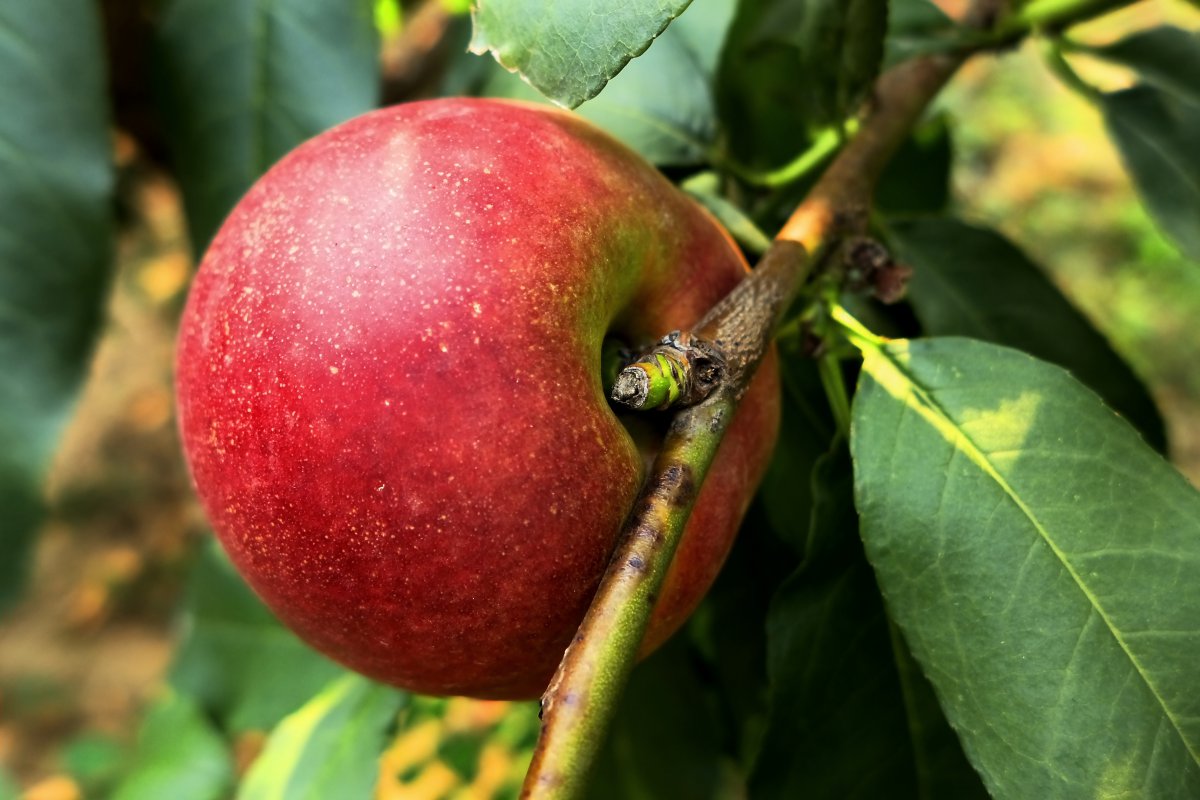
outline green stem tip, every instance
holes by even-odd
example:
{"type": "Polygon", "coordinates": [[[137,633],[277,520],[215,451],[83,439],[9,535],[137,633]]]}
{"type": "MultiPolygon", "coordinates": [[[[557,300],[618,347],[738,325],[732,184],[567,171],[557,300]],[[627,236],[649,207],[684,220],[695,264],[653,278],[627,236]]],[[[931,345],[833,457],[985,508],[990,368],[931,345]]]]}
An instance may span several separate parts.
{"type": "Polygon", "coordinates": [[[612,400],[634,410],[653,410],[694,405],[704,399],[718,383],[723,373],[724,359],[712,344],[688,333],[676,331],[663,338],[656,346],[620,371],[616,378],[610,395],[612,400]]]}

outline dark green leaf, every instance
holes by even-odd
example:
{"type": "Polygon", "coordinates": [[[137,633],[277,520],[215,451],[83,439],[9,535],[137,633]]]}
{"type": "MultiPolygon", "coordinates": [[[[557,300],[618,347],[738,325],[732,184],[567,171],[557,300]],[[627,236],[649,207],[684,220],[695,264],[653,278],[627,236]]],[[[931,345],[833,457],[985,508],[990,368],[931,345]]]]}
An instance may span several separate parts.
{"type": "Polygon", "coordinates": [[[904,697],[920,792],[918,796],[924,800],[968,800],[972,798],[987,800],[989,796],[980,776],[967,760],[962,744],[943,713],[932,686],[916,662],[894,623],[889,623],[896,668],[904,697]]]}
{"type": "Polygon", "coordinates": [[[1106,402],[1133,423],[1156,449],[1166,449],[1164,426],[1152,399],[1136,376],[1091,324],[1020,250],[996,232],[944,217],[893,222],[887,227],[888,238],[899,260],[915,269],[908,295],[927,335],[961,335],[1014,347],[1066,368],[1103,397],[1106,402]]]}
{"type": "Polygon", "coordinates": [[[731,741],[728,748],[745,768],[753,762],[765,729],[768,706],[766,615],[775,592],[799,562],[804,549],[812,509],[810,478],[814,463],[825,453],[835,430],[814,361],[800,356],[791,341],[780,343],[781,369],[784,385],[781,429],[772,460],[756,502],[747,514],[732,551],[717,580],[690,624],[692,638],[709,664],[731,741]]]}
{"type": "Polygon", "coordinates": [[[272,616],[237,574],[214,543],[204,549],[192,574],[188,603],[189,627],[171,674],[172,685],[199,701],[231,731],[268,730],[342,672],[340,668],[309,648],[272,616]]]}
{"type": "MultiPolygon", "coordinates": [[[[766,657],[767,646],[765,620],[771,599],[779,585],[794,569],[799,560],[767,523],[760,501],[749,510],[731,552],[716,581],[689,623],[688,632],[701,657],[705,660],[727,736],[726,752],[735,754],[744,771],[754,761],[765,727],[768,707],[766,657]]],[[[787,447],[782,440],[776,448],[787,447]]]]}
{"type": "Polygon", "coordinates": [[[100,320],[113,241],[111,211],[113,180],[104,63],[96,4],[82,0],[69,0],[49,6],[34,0],[16,0],[0,5],[0,359],[0,553],[0,608],[12,602],[19,594],[30,542],[42,513],[42,481],[86,369],[100,320]]]}
{"type": "Polygon", "coordinates": [[[1107,127],[1147,206],[1162,228],[1189,258],[1200,261],[1200,146],[1200,105],[1184,101],[1149,86],[1139,86],[1126,90],[1100,96],[1107,127]]]}
{"type": "Polygon", "coordinates": [[[827,452],[835,434],[835,427],[815,361],[800,354],[795,343],[780,342],[780,366],[784,389],[781,428],[777,446],[761,486],[759,495],[768,521],[775,535],[791,547],[797,555],[803,555],[807,546],[813,503],[811,476],[816,463],[827,452]]]}
{"type": "Polygon", "coordinates": [[[950,183],[953,153],[949,124],[945,115],[937,115],[918,126],[891,160],[881,176],[875,196],[876,209],[889,214],[929,214],[943,212],[950,204],[950,183]]]}
{"type": "Polygon", "coordinates": [[[231,757],[223,741],[191,699],[171,693],[154,704],[142,722],[135,751],[133,768],[113,795],[113,800],[216,800],[225,797],[233,782],[233,766],[231,757]]]}
{"type": "Polygon", "coordinates": [[[269,166],[305,139],[376,105],[379,89],[378,52],[371,0],[296,0],[284,3],[245,0],[164,0],[158,35],[162,111],[181,186],[195,250],[202,251],[234,203],[269,166]]]}
{"type": "Polygon", "coordinates": [[[733,797],[730,785],[732,762],[722,755],[717,724],[710,697],[697,674],[685,637],[676,636],[635,669],[623,694],[606,743],[600,754],[588,786],[588,797],[603,800],[616,797],[625,800],[700,800],[733,797]]]}
{"type": "Polygon", "coordinates": [[[262,753],[254,763],[238,793],[239,800],[323,800],[336,797],[340,800],[368,800],[373,796],[378,774],[377,763],[388,733],[407,697],[403,692],[371,682],[357,675],[347,675],[336,680],[299,710],[285,718],[271,735],[262,753]]]}
{"type": "Polygon", "coordinates": [[[856,110],[880,68],[887,17],[887,0],[802,0],[793,3],[780,0],[744,0],[740,5],[723,52],[718,83],[719,109],[729,135],[731,152],[742,162],[753,167],[777,167],[804,149],[797,132],[816,133],[819,129],[839,125],[856,110]]]}
{"type": "Polygon", "coordinates": [[[482,54],[490,51],[505,68],[518,72],[545,96],[566,107],[574,107],[595,96],[634,57],[640,55],[674,18],[680,15],[692,0],[651,0],[647,2],[628,3],[623,0],[587,0],[580,2],[547,4],[539,0],[484,0],[475,7],[471,51],[482,54]]]}
{"type": "Polygon", "coordinates": [[[870,568],[863,555],[853,506],[850,463],[844,445],[839,445],[820,460],[812,474],[813,509],[805,564],[777,591],[768,616],[769,670],[772,686],[769,722],[751,782],[752,798],[836,797],[843,798],[943,798],[953,800],[987,796],[978,777],[966,762],[924,679],[911,669],[903,645],[894,639],[870,568]]]}
{"type": "Polygon", "coordinates": [[[933,685],[972,762],[996,798],[1152,797],[1161,800],[1200,797],[1200,540],[1200,494],[1091,393],[1063,370],[1014,350],[963,338],[864,343],[865,365],[854,407],[852,444],[863,539],[891,613],[933,685]]]}
{"type": "Polygon", "coordinates": [[[1144,81],[1191,103],[1200,105],[1200,35],[1171,26],[1162,26],[1135,33],[1110,45],[1084,49],[1085,51],[1136,70],[1144,81]]]}
{"type": "MultiPolygon", "coordinates": [[[[697,0],[643,54],[612,79],[599,95],[578,107],[579,113],[631,147],[652,163],[663,166],[679,166],[705,163],[717,134],[714,103],[710,87],[712,64],[732,15],[732,0],[697,0]]],[[[485,74],[482,95],[547,102],[540,94],[513,74],[492,63],[485,74]]]]}

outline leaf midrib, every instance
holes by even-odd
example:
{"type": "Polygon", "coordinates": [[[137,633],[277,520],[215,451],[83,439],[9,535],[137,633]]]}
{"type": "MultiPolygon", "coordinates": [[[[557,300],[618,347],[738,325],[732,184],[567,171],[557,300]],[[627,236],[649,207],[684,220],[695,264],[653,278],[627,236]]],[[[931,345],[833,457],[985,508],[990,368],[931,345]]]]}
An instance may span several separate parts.
{"type": "Polygon", "coordinates": [[[864,368],[870,373],[869,364],[872,356],[884,360],[906,383],[924,408],[905,404],[929,421],[934,428],[953,447],[961,451],[1001,488],[1005,495],[1023,514],[1076,584],[1149,690],[1195,763],[1200,767],[1200,755],[1191,745],[1180,724],[1155,685],[1096,596],[1090,589],[1043,524],[988,458],[981,448],[959,427],[951,415],[917,381],[914,375],[892,356],[885,344],[867,350],[864,368]],[[955,440],[946,434],[946,426],[955,434],[955,440]]]}

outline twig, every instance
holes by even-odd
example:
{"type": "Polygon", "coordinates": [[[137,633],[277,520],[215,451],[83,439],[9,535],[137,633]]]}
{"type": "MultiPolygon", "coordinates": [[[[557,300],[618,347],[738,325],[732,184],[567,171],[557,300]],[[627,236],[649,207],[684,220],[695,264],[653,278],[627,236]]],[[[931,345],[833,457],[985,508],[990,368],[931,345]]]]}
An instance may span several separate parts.
{"type": "Polygon", "coordinates": [[[810,263],[803,249],[794,242],[775,241],[750,279],[743,281],[692,330],[692,335],[718,346],[724,357],[724,379],[707,399],[676,414],[614,556],[586,617],[542,700],[542,732],[521,796],[529,798],[572,798],[581,796],[584,782],[615,709],[615,701],[628,677],[660,587],[700,487],[742,394],[770,341],[770,334],[810,263]]]}
{"type": "MultiPolygon", "coordinates": [[[[865,231],[874,187],[884,167],[918,121],[927,106],[970,53],[922,56],[895,67],[877,81],[868,113],[857,134],[838,155],[781,230],[755,270],[690,331],[690,336],[716,348],[723,361],[723,375],[708,398],[677,413],[594,600],[542,700],[542,731],[520,796],[532,800],[564,800],[581,797],[588,773],[615,712],[617,700],[631,669],[660,587],[701,484],[739,400],[768,346],[782,313],[826,253],[845,236],[865,231]]],[[[966,12],[963,23],[988,28],[995,22],[1003,0],[976,0],[966,12]]],[[[1076,8],[1079,17],[1063,16],[1055,5],[1055,24],[1064,25],[1110,9],[1111,4],[1087,0],[1059,0],[1076,8]]]]}
{"type": "Polygon", "coordinates": [[[712,344],[721,355],[725,372],[716,390],[703,402],[685,409],[675,417],[616,552],[581,627],[542,699],[542,733],[522,791],[522,798],[578,798],[635,657],[659,589],[700,486],[740,398],[770,341],[778,320],[827,246],[840,237],[866,227],[870,196],[876,179],[923,109],[960,62],[950,56],[916,59],[891,71],[878,82],[874,108],[858,134],[840,154],[785,225],[755,270],[693,328],[691,336],[712,344]]]}

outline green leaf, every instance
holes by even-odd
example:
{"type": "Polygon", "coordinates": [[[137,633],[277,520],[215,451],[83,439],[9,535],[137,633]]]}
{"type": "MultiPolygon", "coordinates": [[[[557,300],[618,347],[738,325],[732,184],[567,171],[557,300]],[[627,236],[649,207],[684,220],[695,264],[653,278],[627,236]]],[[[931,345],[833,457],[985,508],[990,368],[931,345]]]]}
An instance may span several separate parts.
{"type": "Polygon", "coordinates": [[[556,103],[572,108],[593,97],[635,57],[641,54],[689,4],[692,0],[654,0],[632,3],[621,0],[584,0],[568,3],[545,3],[540,0],[481,0],[473,11],[474,31],[470,47],[472,52],[482,54],[490,51],[505,69],[518,72],[535,88],[556,103]]]}
{"type": "Polygon", "coordinates": [[[774,597],[767,620],[769,640],[769,671],[772,687],[769,723],[751,781],[750,797],[761,798],[829,797],[850,798],[943,798],[953,800],[987,796],[978,777],[971,769],[921,676],[908,669],[908,656],[901,643],[894,641],[871,569],[863,556],[852,500],[852,480],[848,452],[841,442],[819,460],[811,475],[814,502],[804,564],[785,582],[774,597]]]}
{"type": "Polygon", "coordinates": [[[113,795],[111,800],[160,800],[168,797],[174,800],[215,800],[225,797],[233,782],[233,763],[224,742],[199,709],[189,698],[171,692],[152,706],[143,721],[138,736],[132,769],[113,795]]]}
{"type": "Polygon", "coordinates": [[[877,210],[889,214],[935,214],[947,210],[951,199],[951,171],[953,164],[953,151],[949,123],[945,114],[938,114],[920,124],[904,142],[884,170],[876,190],[875,203],[877,210]]]}
{"type": "Polygon", "coordinates": [[[0,512],[0,608],[9,604],[19,595],[31,540],[43,513],[42,483],[90,359],[100,322],[113,244],[112,213],[113,174],[102,40],[96,4],[82,0],[65,0],[51,9],[34,0],[16,0],[0,5],[0,174],[0,381],[0,512]]]}
{"type": "Polygon", "coordinates": [[[658,800],[731,798],[732,761],[723,755],[712,698],[701,681],[684,637],[676,636],[635,669],[623,694],[606,743],[599,755],[588,784],[587,798],[619,798],[623,800],[658,800]]]}
{"type": "Polygon", "coordinates": [[[76,782],[85,796],[109,796],[114,783],[122,776],[127,758],[126,746],[120,741],[110,736],[86,731],[64,745],[59,754],[59,760],[63,768],[76,782]]]}
{"type": "Polygon", "coordinates": [[[237,796],[241,800],[319,800],[336,797],[340,800],[367,800],[372,797],[378,774],[377,761],[387,735],[407,697],[403,692],[371,682],[357,675],[347,675],[336,680],[299,710],[284,719],[271,735],[262,753],[251,767],[237,796]]]}
{"type": "Polygon", "coordinates": [[[989,795],[980,776],[968,761],[961,742],[943,712],[932,686],[916,662],[894,623],[889,623],[895,667],[904,697],[919,789],[918,796],[922,800],[968,800],[972,798],[988,799],[989,795]]]}
{"type": "Polygon", "coordinates": [[[915,269],[907,295],[927,335],[960,335],[1013,347],[1066,368],[1136,426],[1155,449],[1165,450],[1166,441],[1163,423],[1152,399],[1137,377],[1083,315],[1068,301],[1029,258],[999,233],[947,218],[931,218],[892,222],[886,227],[887,237],[899,260],[915,269]]]}
{"type": "Polygon", "coordinates": [[[1152,797],[1161,800],[1200,797],[1200,540],[1200,494],[1091,393],[1061,369],[1014,350],[963,338],[863,343],[865,362],[854,409],[852,444],[863,539],[890,611],[934,687],[972,762],[996,798],[1152,797]]]}
{"type": "Polygon", "coordinates": [[[771,530],[798,555],[805,554],[814,502],[812,473],[815,466],[828,450],[835,436],[836,430],[815,361],[800,354],[797,342],[780,342],[780,368],[784,391],[780,432],[777,446],[760,487],[759,495],[771,530]]]}
{"type": "Polygon", "coordinates": [[[745,0],[740,4],[723,52],[718,83],[719,109],[729,135],[730,150],[737,159],[752,167],[778,167],[804,149],[797,132],[816,134],[821,128],[838,127],[855,111],[873,82],[881,64],[887,16],[886,0],[745,0]]]}
{"type": "MultiPolygon", "coordinates": [[[[733,0],[697,0],[640,57],[633,61],[594,98],[577,107],[580,114],[625,143],[652,163],[662,166],[684,166],[705,163],[717,135],[715,106],[710,87],[714,60],[733,12],[733,0]]],[[[541,102],[549,101],[515,75],[492,63],[484,74],[480,94],[541,102]]]]}
{"type": "Polygon", "coordinates": [[[746,769],[754,762],[765,729],[768,707],[767,640],[765,621],[772,598],[782,582],[794,571],[804,551],[812,506],[810,478],[815,462],[825,453],[834,434],[834,426],[814,360],[800,356],[793,340],[779,342],[780,365],[784,386],[781,428],[771,463],[757,498],[746,515],[733,548],[716,581],[689,625],[689,633],[705,660],[733,741],[729,748],[746,769]]]}
{"type": "Polygon", "coordinates": [[[939,52],[945,49],[957,32],[955,23],[931,0],[891,0],[889,4],[889,15],[886,42],[885,65],[892,66],[906,59],[932,52],[939,52]]]}
{"type": "MultiPolygon", "coordinates": [[[[699,655],[706,663],[703,674],[712,687],[729,742],[726,748],[746,771],[757,754],[765,727],[768,704],[766,618],[771,599],[779,585],[794,569],[799,559],[771,529],[764,515],[761,502],[755,502],[748,511],[732,550],[714,584],[689,622],[687,632],[699,655]]],[[[776,449],[786,448],[786,443],[781,439],[776,449]]]]}
{"type": "Polygon", "coordinates": [[[681,183],[679,187],[707,209],[742,247],[755,254],[763,254],[770,245],[771,240],[738,206],[724,198],[720,191],[720,180],[716,173],[709,171],[696,174],[681,183]]]}
{"type": "Polygon", "coordinates": [[[378,48],[371,0],[294,0],[282,3],[257,0],[164,0],[158,29],[158,76],[162,114],[183,194],[194,248],[203,250],[230,209],[255,180],[280,157],[311,136],[375,106],[379,92],[378,48]]]}
{"type": "Polygon", "coordinates": [[[1162,26],[1140,31],[1106,46],[1080,48],[1085,52],[1134,69],[1145,82],[1184,100],[1200,105],[1200,34],[1171,26],[1162,26]]]}
{"type": "Polygon", "coordinates": [[[198,700],[228,731],[268,730],[344,671],[311,649],[278,622],[249,589],[214,543],[209,543],[192,572],[188,601],[188,632],[172,667],[171,682],[178,690],[198,700]]]}
{"type": "Polygon", "coordinates": [[[16,785],[11,779],[4,768],[0,765],[0,800],[19,800],[20,794],[16,785]]]}
{"type": "Polygon", "coordinates": [[[1147,86],[1138,86],[1131,89],[1099,96],[1108,129],[1148,208],[1166,234],[1172,238],[1186,256],[1200,261],[1200,146],[1200,105],[1181,100],[1163,91],[1147,86]]]}

